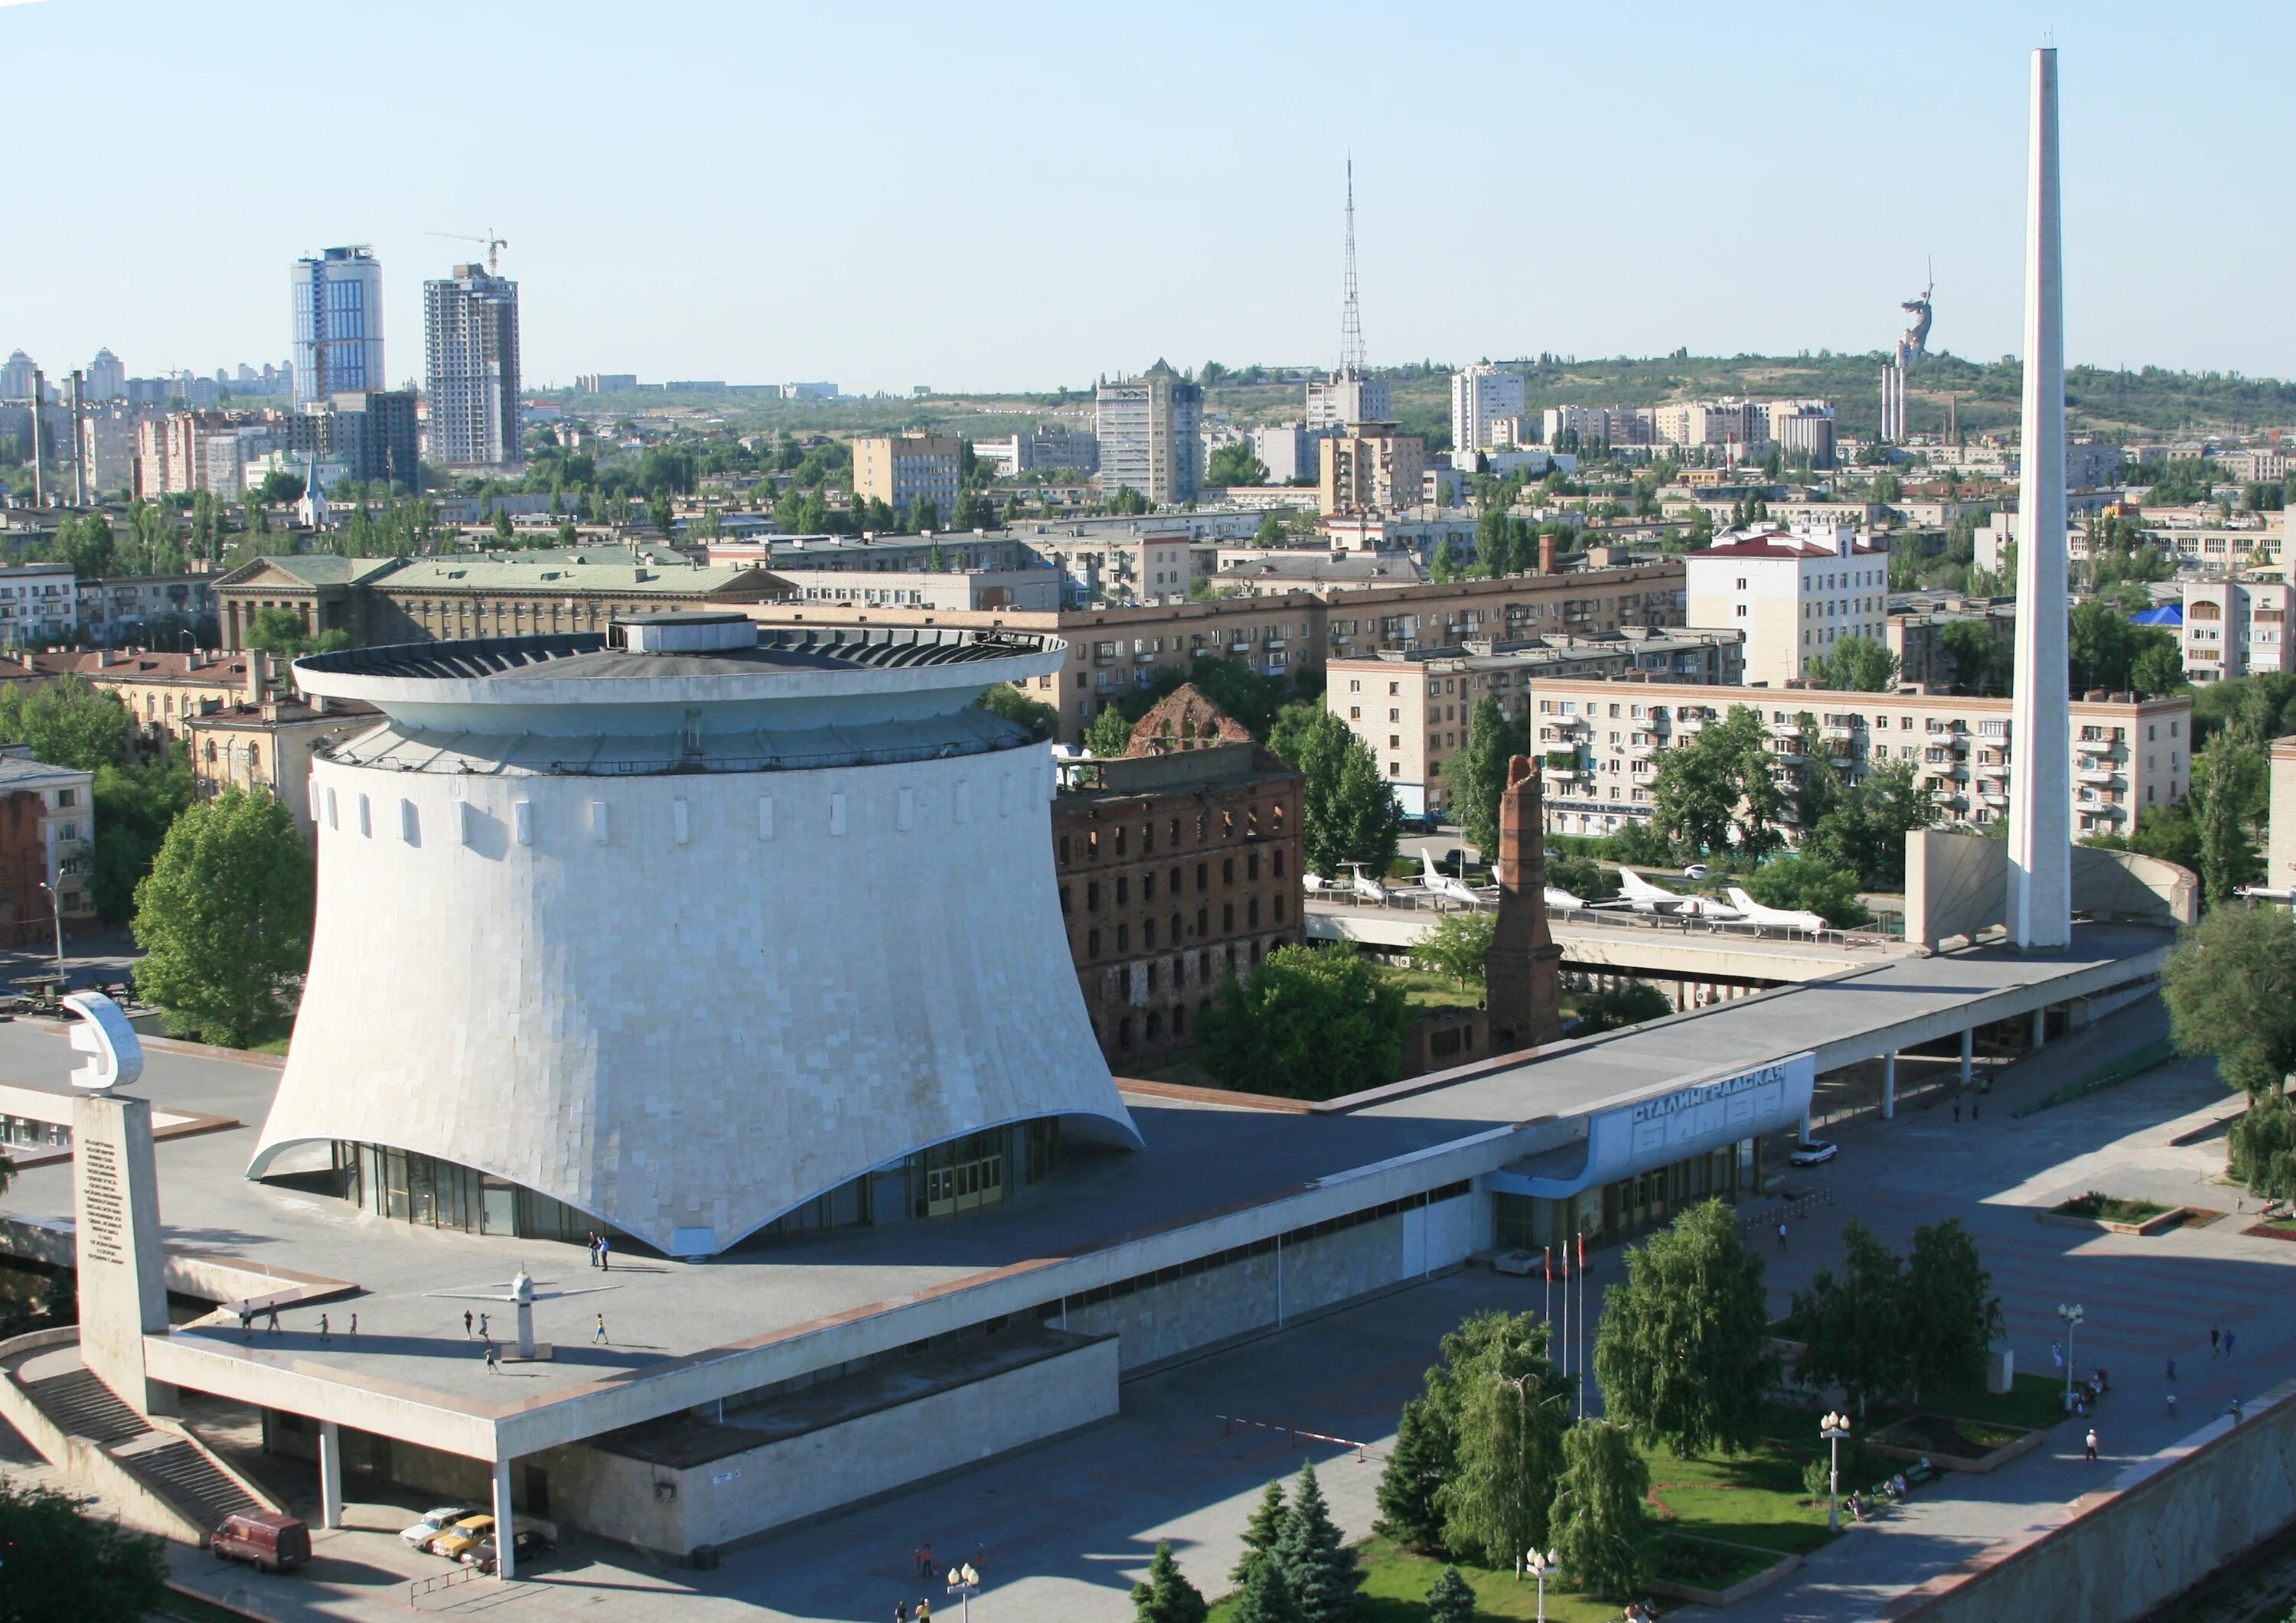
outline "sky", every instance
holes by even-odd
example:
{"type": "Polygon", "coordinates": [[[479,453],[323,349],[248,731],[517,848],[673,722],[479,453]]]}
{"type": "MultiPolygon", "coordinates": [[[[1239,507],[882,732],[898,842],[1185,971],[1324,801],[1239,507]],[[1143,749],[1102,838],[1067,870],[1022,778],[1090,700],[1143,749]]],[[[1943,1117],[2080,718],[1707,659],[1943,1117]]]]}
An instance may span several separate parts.
{"type": "Polygon", "coordinates": [[[1373,364],[1527,356],[1864,352],[1890,345],[1934,261],[1934,348],[1987,360],[2018,349],[2029,49],[2054,41],[2062,81],[2067,354],[2073,362],[2296,375],[2288,299],[2296,240],[2280,174],[2296,129],[2285,75],[2296,24],[2284,5],[1984,4],[1486,5],[1302,4],[614,4],[386,0],[318,4],[0,1],[0,67],[18,108],[16,203],[0,236],[0,354],[20,346],[54,374],[110,346],[135,374],[286,359],[291,262],[328,244],[371,243],[384,265],[390,373],[421,371],[421,282],[485,250],[430,233],[499,234],[521,292],[525,375],[537,387],[595,371],[748,382],[831,380],[849,390],[1054,389],[1169,360],[1330,365],[1338,348],[1344,163],[1354,156],[1364,337],[1373,364]]]}

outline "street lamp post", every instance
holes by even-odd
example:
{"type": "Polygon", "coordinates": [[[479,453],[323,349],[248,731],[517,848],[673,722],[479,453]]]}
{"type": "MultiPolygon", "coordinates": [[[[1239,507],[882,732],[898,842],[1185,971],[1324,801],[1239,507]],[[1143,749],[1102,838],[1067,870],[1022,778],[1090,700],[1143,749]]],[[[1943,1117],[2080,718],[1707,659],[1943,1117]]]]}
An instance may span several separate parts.
{"type": "Polygon", "coordinates": [[[1537,1619],[1538,1623],[1545,1623],[1544,1603],[1544,1585],[1546,1575],[1559,1565],[1559,1552],[1542,1552],[1534,1548],[1526,1557],[1526,1564],[1537,1578],[1538,1586],[1537,1619]]]}
{"type": "Polygon", "coordinates": [[[970,1562],[950,1570],[947,1576],[949,1593],[962,1596],[964,1623],[969,1623],[969,1604],[971,1595],[980,1588],[980,1575],[970,1562]]]}
{"type": "Polygon", "coordinates": [[[2057,1315],[2066,1326],[2064,1409],[2069,1413],[2073,1407],[2074,1332],[2086,1316],[2081,1304],[2059,1304],[2057,1315]]]}
{"type": "Polygon", "coordinates": [[[60,999],[67,988],[61,911],[61,898],[55,888],[46,881],[40,881],[40,888],[50,894],[54,930],[56,963],[59,984],[57,995],[60,999]]]}
{"type": "Polygon", "coordinates": [[[1840,1530],[1838,1502],[1839,1442],[1850,1434],[1851,1422],[1848,1416],[1837,1412],[1829,1412],[1821,1421],[1821,1437],[1829,1443],[1829,1529],[1834,1531],[1840,1530]]]}

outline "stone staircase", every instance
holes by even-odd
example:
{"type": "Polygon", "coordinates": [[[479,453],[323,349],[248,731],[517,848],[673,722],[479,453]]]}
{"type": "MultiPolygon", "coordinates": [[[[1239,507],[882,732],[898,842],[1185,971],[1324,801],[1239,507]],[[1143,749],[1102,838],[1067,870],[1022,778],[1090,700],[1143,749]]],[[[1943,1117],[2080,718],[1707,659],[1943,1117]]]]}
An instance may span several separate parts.
{"type": "Polygon", "coordinates": [[[146,1419],[79,1361],[76,1336],[68,1331],[40,1332],[0,1346],[0,1411],[78,1491],[96,1496],[128,1526],[197,1544],[233,1512],[281,1508],[231,1469],[177,1422],[146,1419]]]}

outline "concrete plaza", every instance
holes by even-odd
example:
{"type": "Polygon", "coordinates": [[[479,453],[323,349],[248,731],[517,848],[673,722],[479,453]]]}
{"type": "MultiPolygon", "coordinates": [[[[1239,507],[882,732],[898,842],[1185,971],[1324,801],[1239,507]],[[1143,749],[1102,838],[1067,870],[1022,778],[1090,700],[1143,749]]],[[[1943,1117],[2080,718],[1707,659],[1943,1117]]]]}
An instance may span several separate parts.
{"type": "MultiPolygon", "coordinates": [[[[2039,1224],[2037,1209],[2090,1187],[2226,1209],[2241,1197],[2220,1182],[2221,1131],[2234,1105],[2202,1062],[2174,1062],[2115,1089],[2017,1121],[2009,1110],[2146,1040],[2162,1027],[2159,1004],[2149,1001],[2003,1075],[1979,1121],[1954,1121],[1944,1100],[1844,1132],[1842,1158],[1795,1184],[1834,1192],[1822,1219],[1794,1225],[1784,1255],[1768,1250],[1773,1307],[1838,1252],[1834,1232],[1853,1212],[1898,1246],[1916,1225],[1957,1215],[1974,1231],[1993,1275],[2021,1370],[2049,1372],[2060,1300],[2085,1305],[2078,1365],[2112,1369],[2114,1392],[2097,1423],[2104,1461],[2086,1463],[2076,1428],[2058,1427],[2046,1448],[1990,1477],[1950,1477],[1816,1555],[1791,1584],[1731,1611],[1747,1619],[1847,1619],[1872,1616],[1886,1598],[2033,1521],[2194,1429],[2237,1393],[2252,1396],[2296,1372],[2285,1350],[2296,1326],[2295,1247],[2241,1235],[2239,1216],[2151,1239],[2122,1238],[2039,1224]],[[2177,1359],[2181,1417],[2168,1418],[2162,1375],[2167,1358],[2177,1359]],[[2236,1336],[2230,1360],[2209,1357],[2211,1323],[2236,1336]]],[[[1259,1487],[1313,1456],[1349,1535],[1369,1531],[1380,1455],[1441,1332],[1478,1307],[1538,1307],[1544,1286],[1477,1268],[1457,1273],[1128,1384],[1120,1415],[1106,1424],[729,1553],[714,1573],[656,1567],[602,1545],[576,1542],[507,1588],[484,1581],[415,1598],[416,1611],[496,1611],[538,1619],[782,1616],[882,1622],[898,1599],[949,1601],[914,1578],[911,1553],[929,1539],[941,1565],[983,1552],[987,1623],[1126,1618],[1127,1593],[1159,1538],[1171,1538],[1193,1579],[1218,1594],[1259,1487]],[[1330,1443],[1295,1450],[1283,1432],[1222,1424],[1220,1414],[1371,1443],[1369,1460],[1330,1443]]],[[[348,1529],[317,1535],[318,1562],[307,1578],[273,1580],[176,1551],[181,1579],[270,1618],[404,1616],[410,1580],[449,1570],[390,1536],[417,1505],[352,1504],[348,1529]]],[[[1596,1286],[1620,1277],[1620,1252],[1597,1256],[1596,1286]]],[[[282,1484],[308,1496],[308,1477],[282,1484]]]]}

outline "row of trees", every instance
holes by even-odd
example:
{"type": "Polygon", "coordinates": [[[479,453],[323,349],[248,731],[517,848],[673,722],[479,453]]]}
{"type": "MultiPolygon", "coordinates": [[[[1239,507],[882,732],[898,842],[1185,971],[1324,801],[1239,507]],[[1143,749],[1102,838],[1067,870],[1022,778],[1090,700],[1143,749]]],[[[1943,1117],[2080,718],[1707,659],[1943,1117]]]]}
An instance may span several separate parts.
{"type": "Polygon", "coordinates": [[[1853,1216],[1843,1227],[1841,1270],[1820,1269],[1806,1290],[1795,1292],[1783,1329],[1806,1348],[1793,1366],[1797,1380],[1814,1388],[1839,1388],[1862,1415],[1874,1402],[1901,1398],[1919,1402],[1923,1395],[1972,1382],[1982,1374],[1988,1343],[2001,1332],[2002,1314],[1973,1241],[1956,1217],[1915,1230],[1910,1253],[1901,1258],[1853,1216]]]}
{"type": "Polygon", "coordinates": [[[2162,987],[2175,1042],[2183,1053],[2214,1055],[2224,1085],[2246,1095],[2248,1109],[2229,1131],[2228,1172],[2259,1196],[2296,1199],[2296,1108],[2287,1093],[2288,1076],[2296,1070],[2296,916],[2284,907],[2267,906],[2213,909],[2185,934],[2168,961],[2162,987]]]}
{"type": "Polygon", "coordinates": [[[1624,1595],[1637,1586],[1643,1575],[1641,1529],[1648,1471],[1623,1429],[1605,1420],[1571,1420],[1571,1382],[1552,1357],[1550,1327],[1533,1315],[1492,1311],[1473,1316],[1441,1340],[1439,1363],[1425,1373],[1423,1393],[1404,1404],[1396,1442],[1377,1489],[1381,1531],[1414,1548],[1442,1551],[1486,1567],[1510,1570],[1533,1547],[1559,1551],[1562,1568],[1584,1589],[1624,1595]]]}

